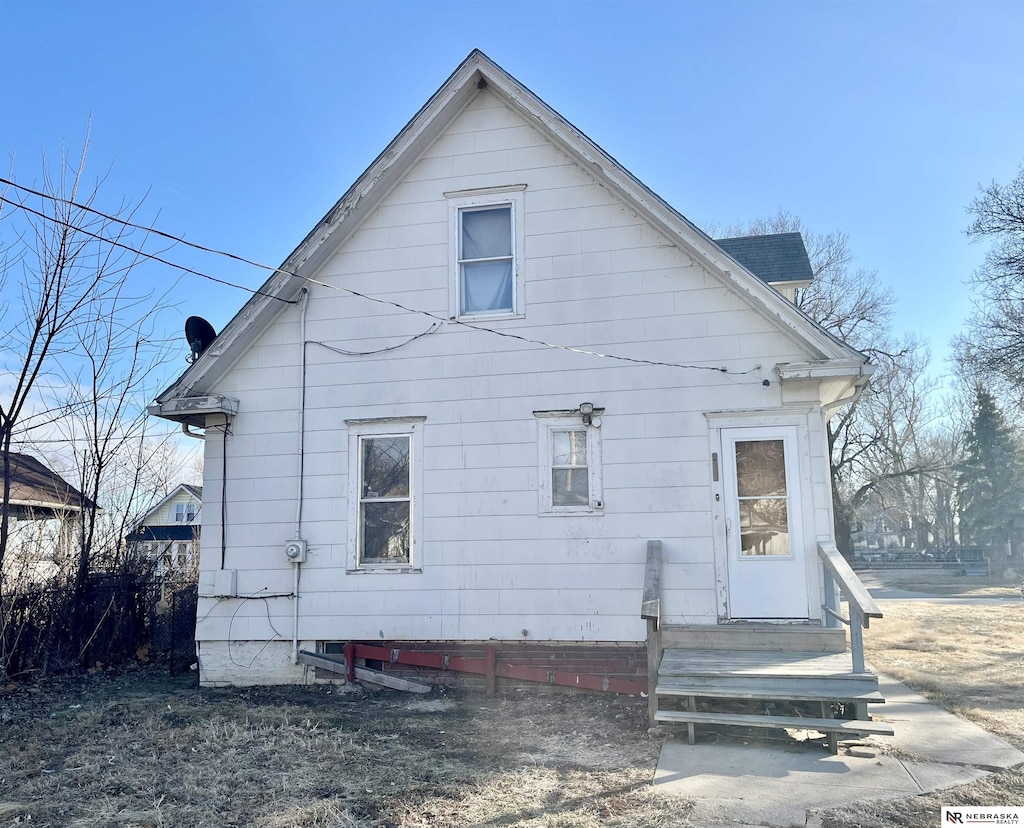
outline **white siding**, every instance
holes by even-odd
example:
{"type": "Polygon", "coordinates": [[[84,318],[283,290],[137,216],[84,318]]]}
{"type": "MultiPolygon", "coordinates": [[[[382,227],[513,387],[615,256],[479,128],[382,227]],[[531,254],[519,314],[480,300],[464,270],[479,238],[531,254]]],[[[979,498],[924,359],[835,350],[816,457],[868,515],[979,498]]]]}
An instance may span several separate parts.
{"type": "MultiPolygon", "coordinates": [[[[495,97],[484,91],[454,122],[317,275],[316,279],[450,318],[447,191],[525,184],[524,318],[490,322],[495,330],[600,352],[696,367],[653,366],[557,350],[446,323],[433,333],[383,354],[347,357],[313,344],[307,345],[305,471],[302,535],[309,543],[309,560],[302,568],[299,632],[301,639],[472,639],[639,641],[646,635],[639,614],[647,538],[662,539],[667,558],[665,605],[669,621],[717,622],[708,411],[775,408],[783,404],[775,364],[809,358],[782,329],[650,227],[495,97]],[[424,519],[420,571],[411,573],[347,573],[348,418],[423,417],[423,490],[415,494],[424,519]],[[574,409],[585,400],[605,409],[602,426],[604,510],[595,515],[537,515],[537,430],[533,411],[574,409]]],[[[290,593],[292,573],[281,550],[296,533],[300,377],[299,309],[288,307],[215,389],[241,402],[227,440],[228,472],[224,568],[238,570],[238,594],[258,600],[204,598],[200,604],[199,640],[265,640],[293,635],[291,599],[260,600],[260,593],[290,593]]],[[[435,320],[313,284],[307,308],[307,340],[359,352],[395,346],[435,325],[435,320]]],[[[223,437],[212,427],[208,431],[202,570],[221,568],[220,499],[223,437]]],[[[810,416],[815,467],[810,512],[818,535],[827,535],[828,487],[820,417],[810,416]]]]}

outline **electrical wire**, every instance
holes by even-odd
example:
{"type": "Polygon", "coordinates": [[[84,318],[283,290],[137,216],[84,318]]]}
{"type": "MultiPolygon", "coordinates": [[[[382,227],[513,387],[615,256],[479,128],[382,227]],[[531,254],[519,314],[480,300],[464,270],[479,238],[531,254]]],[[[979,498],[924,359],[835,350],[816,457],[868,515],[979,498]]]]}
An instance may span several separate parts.
{"type": "MultiPolygon", "coordinates": [[[[266,292],[227,281],[176,263],[163,258],[156,254],[146,252],[119,241],[114,240],[88,230],[78,225],[70,225],[74,230],[92,238],[184,272],[230,287],[277,300],[287,304],[296,304],[298,300],[288,300],[266,292]]],[[[48,221],[58,220],[42,212],[0,195],[0,203],[4,203],[48,221]]],[[[55,203],[64,201],[54,197],[50,197],[55,203]]],[[[120,221],[127,226],[135,226],[125,221],[120,221]]],[[[64,202],[77,206],[72,202],[64,202]]],[[[232,255],[225,253],[221,255],[232,255]]]]}
{"type": "Polygon", "coordinates": [[[307,341],[303,344],[310,344],[317,345],[338,354],[357,357],[374,355],[381,353],[393,351],[403,347],[420,338],[435,332],[441,327],[441,323],[436,323],[427,330],[415,335],[396,345],[383,347],[375,350],[365,351],[351,351],[332,346],[320,341],[307,341]]]}
{"type": "MultiPolygon", "coordinates": [[[[644,365],[708,371],[729,375],[743,375],[752,373],[756,368],[745,371],[732,371],[725,367],[689,364],[624,356],[554,343],[492,328],[405,305],[401,303],[302,275],[296,272],[260,263],[229,252],[191,242],[181,237],[128,221],[102,212],[88,206],[40,192],[0,177],[0,182],[56,203],[67,204],[131,228],[153,233],[174,242],[205,252],[226,257],[273,273],[281,273],[314,285],[399,309],[405,312],[424,316],[442,324],[447,323],[551,349],[612,360],[644,365]]],[[[289,300],[267,292],[230,282],[170,261],[158,256],[106,238],[79,227],[74,227],[84,234],[190,274],[230,287],[293,305],[298,303],[299,299],[289,300]]],[[[0,201],[49,221],[54,219],[21,203],[0,195],[0,201]]]]}

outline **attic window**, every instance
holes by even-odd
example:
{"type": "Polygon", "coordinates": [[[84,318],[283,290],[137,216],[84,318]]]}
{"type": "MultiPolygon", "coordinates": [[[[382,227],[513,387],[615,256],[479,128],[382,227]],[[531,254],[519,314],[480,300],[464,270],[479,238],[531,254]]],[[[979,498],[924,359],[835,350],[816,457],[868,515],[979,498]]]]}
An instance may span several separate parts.
{"type": "Polygon", "coordinates": [[[178,502],[174,507],[173,523],[191,523],[195,519],[197,510],[195,502],[182,503],[178,502]]]}
{"type": "Polygon", "coordinates": [[[521,185],[509,188],[494,188],[469,194],[465,191],[449,194],[452,261],[452,290],[451,305],[453,318],[482,318],[489,319],[514,317],[522,314],[522,279],[523,243],[521,227],[523,214],[523,190],[521,185]]]}
{"type": "Polygon", "coordinates": [[[514,310],[513,299],[514,272],[512,204],[460,211],[459,300],[460,316],[499,313],[510,313],[514,310]]]}

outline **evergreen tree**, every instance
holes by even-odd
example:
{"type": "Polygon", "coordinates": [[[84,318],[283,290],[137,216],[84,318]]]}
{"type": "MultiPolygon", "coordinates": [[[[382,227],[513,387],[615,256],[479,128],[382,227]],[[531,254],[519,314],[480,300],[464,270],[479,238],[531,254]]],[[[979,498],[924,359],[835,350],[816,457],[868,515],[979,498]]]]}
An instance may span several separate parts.
{"type": "Polygon", "coordinates": [[[965,455],[958,478],[960,539],[964,545],[989,546],[995,552],[1007,550],[1007,543],[1019,546],[1017,534],[1024,523],[1024,492],[1021,485],[1024,460],[1015,431],[1006,421],[992,394],[980,387],[976,389],[973,418],[965,438],[965,455]]]}

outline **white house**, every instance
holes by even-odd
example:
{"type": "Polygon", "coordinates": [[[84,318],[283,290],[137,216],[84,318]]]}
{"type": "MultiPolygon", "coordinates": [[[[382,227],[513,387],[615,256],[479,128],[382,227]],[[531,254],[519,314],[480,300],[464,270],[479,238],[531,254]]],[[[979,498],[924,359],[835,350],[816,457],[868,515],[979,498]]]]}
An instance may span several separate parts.
{"type": "Polygon", "coordinates": [[[190,484],[178,484],[167,496],[146,512],[137,525],[129,534],[126,539],[133,552],[152,561],[156,574],[161,575],[189,573],[193,569],[201,532],[202,487],[190,484]]]}
{"type": "MultiPolygon", "coordinates": [[[[553,682],[594,669],[645,680],[648,630],[640,611],[647,574],[661,604],[654,627],[722,631],[761,625],[810,633],[828,628],[835,605],[832,576],[848,591],[856,587],[835,562],[825,421],[834,410],[853,399],[872,373],[863,355],[832,337],[742,263],[758,259],[736,239],[717,244],[480,51],[473,51],[181,378],[157,398],[150,412],[205,432],[206,474],[197,640],[201,680],[206,685],[312,681],[309,653],[333,654],[356,642],[368,664],[416,650],[420,663],[454,677],[456,656],[490,658],[499,678],[545,663],[553,682]]],[[[810,279],[804,261],[775,280],[788,291],[810,279]]]]}

